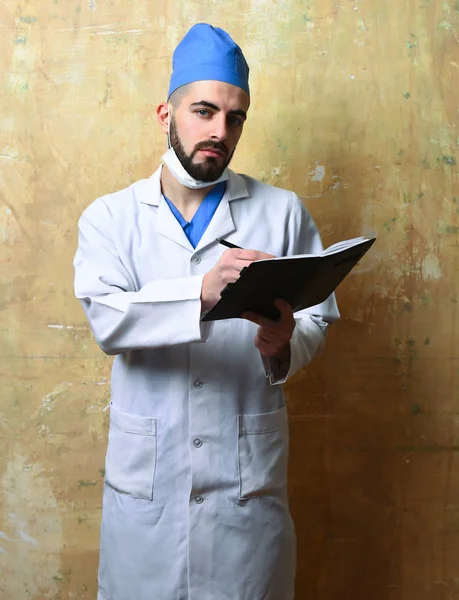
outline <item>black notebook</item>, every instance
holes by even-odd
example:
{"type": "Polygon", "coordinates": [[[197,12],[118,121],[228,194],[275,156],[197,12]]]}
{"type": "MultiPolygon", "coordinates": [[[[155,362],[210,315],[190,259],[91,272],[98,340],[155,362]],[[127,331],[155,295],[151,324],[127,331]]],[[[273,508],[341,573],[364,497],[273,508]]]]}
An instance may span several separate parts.
{"type": "Polygon", "coordinates": [[[274,258],[254,262],[242,270],[239,279],[235,282],[226,286],[221,293],[221,298],[213,308],[202,315],[201,321],[211,321],[234,318],[241,318],[242,313],[248,311],[276,320],[281,315],[273,303],[278,297],[289,303],[293,311],[301,310],[324,302],[333,292],[375,242],[375,238],[360,237],[340,242],[331,246],[318,255],[300,255],[274,258]]]}

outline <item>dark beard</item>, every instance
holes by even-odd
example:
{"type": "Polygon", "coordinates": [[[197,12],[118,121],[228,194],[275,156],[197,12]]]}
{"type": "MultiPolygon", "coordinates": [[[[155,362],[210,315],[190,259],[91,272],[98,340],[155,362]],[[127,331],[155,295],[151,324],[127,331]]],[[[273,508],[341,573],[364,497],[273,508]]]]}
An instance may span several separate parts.
{"type": "Polygon", "coordinates": [[[223,172],[229,164],[235,151],[228,155],[228,149],[223,143],[210,141],[200,142],[195,146],[191,154],[187,155],[179,138],[174,117],[172,117],[170,128],[170,143],[182,165],[191,177],[196,180],[211,183],[219,179],[223,172]],[[198,151],[202,149],[215,149],[223,153],[226,158],[220,166],[215,157],[207,157],[205,161],[197,164],[193,163],[193,159],[198,151]]]}

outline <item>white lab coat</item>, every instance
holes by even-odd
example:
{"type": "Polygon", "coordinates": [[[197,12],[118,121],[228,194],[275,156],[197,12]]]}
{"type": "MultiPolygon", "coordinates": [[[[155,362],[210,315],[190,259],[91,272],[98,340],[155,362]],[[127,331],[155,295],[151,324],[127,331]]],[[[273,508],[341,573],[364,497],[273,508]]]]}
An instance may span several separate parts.
{"type": "MultiPolygon", "coordinates": [[[[113,366],[110,425],[103,501],[98,600],[292,600],[295,563],[295,537],[286,494],[288,427],[285,400],[280,384],[288,378],[276,373],[276,361],[263,360],[253,343],[257,326],[240,319],[200,324],[202,279],[226,249],[214,240],[221,236],[242,247],[280,255],[320,252],[322,245],[314,223],[295,194],[231,172],[223,200],[195,250],[161,195],[159,169],[147,180],[140,181],[121,191],[98,199],[85,210],[79,222],[79,244],[74,264],[76,297],[80,298],[98,343],[107,354],[116,354],[113,366]]],[[[290,376],[309,362],[324,344],[325,321],[331,322],[339,317],[333,296],[323,304],[296,314],[296,327],[291,343],[290,376]]]]}

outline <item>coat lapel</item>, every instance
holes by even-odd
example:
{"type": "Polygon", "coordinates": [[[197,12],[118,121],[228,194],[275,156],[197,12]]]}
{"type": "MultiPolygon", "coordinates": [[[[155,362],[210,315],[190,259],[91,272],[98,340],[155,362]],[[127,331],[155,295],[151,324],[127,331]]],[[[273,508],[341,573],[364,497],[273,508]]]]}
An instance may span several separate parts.
{"type": "Polygon", "coordinates": [[[196,251],[201,250],[207,246],[215,242],[216,238],[223,238],[237,229],[232,216],[231,207],[231,201],[249,196],[249,194],[243,178],[229,170],[230,175],[225,193],[213,217],[196,248],[196,251]]]}
{"type": "Polygon", "coordinates": [[[161,166],[148,180],[144,180],[138,187],[136,191],[136,197],[141,202],[158,207],[157,233],[178,244],[192,253],[202,249],[215,242],[215,238],[223,238],[236,229],[231,212],[231,202],[236,199],[240,199],[249,196],[248,191],[243,178],[230,170],[230,174],[225,193],[209,225],[195,250],[190,243],[183,230],[164,199],[161,192],[160,175],[161,177],[161,166]]]}
{"type": "Polygon", "coordinates": [[[158,234],[178,244],[192,253],[194,252],[194,249],[187,237],[180,224],[170,209],[166,201],[161,197],[160,203],[158,209],[158,213],[156,229],[158,234]]]}
{"type": "Polygon", "coordinates": [[[157,207],[158,213],[156,223],[156,230],[158,234],[173,241],[192,253],[194,249],[186,236],[181,226],[171,211],[161,192],[161,185],[160,181],[162,166],[160,166],[154,174],[147,180],[143,181],[136,191],[136,196],[139,201],[145,204],[149,204],[157,207]]]}

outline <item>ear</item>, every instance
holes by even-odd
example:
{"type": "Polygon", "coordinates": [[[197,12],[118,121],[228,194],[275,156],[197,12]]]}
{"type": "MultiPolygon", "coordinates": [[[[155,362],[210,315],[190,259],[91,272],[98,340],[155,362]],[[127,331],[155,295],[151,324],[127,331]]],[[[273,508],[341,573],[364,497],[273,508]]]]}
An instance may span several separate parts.
{"type": "Polygon", "coordinates": [[[167,135],[168,131],[169,120],[170,114],[169,106],[165,101],[157,107],[156,112],[158,122],[163,132],[167,135]]]}

